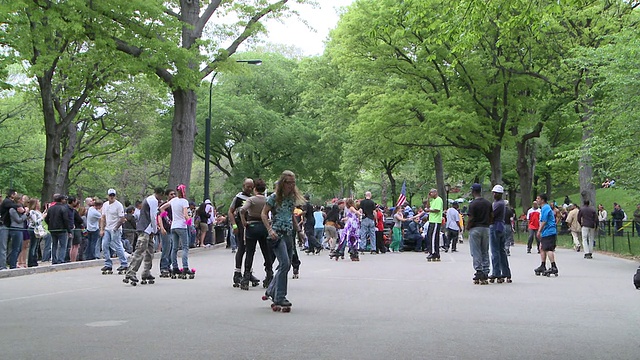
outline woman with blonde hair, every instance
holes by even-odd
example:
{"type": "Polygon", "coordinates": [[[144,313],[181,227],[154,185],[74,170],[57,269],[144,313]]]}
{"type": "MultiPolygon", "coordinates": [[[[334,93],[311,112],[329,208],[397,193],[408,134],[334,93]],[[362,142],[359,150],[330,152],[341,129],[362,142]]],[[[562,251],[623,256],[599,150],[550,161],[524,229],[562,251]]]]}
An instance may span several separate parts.
{"type": "Polygon", "coordinates": [[[261,214],[262,221],[269,233],[269,243],[279,264],[275,275],[263,297],[263,300],[273,299],[272,307],[273,311],[289,312],[292,304],[286,299],[288,274],[290,270],[294,247],[294,234],[298,233],[301,238],[305,236],[295,220],[293,212],[295,207],[306,203],[305,199],[297,188],[295,174],[287,169],[281,175],[276,185],[275,192],[268,197],[261,214]],[[268,219],[271,212],[271,221],[268,219]]]}

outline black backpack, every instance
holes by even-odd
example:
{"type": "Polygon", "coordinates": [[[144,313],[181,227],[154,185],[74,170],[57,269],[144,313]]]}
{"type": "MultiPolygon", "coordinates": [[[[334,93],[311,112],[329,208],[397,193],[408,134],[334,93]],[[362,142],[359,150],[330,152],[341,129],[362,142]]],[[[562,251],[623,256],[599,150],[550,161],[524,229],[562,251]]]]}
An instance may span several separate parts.
{"type": "Polygon", "coordinates": [[[640,267],[639,267],[636,272],[636,273],[633,278],[634,286],[635,284],[636,289],[640,290],[640,267]]]}

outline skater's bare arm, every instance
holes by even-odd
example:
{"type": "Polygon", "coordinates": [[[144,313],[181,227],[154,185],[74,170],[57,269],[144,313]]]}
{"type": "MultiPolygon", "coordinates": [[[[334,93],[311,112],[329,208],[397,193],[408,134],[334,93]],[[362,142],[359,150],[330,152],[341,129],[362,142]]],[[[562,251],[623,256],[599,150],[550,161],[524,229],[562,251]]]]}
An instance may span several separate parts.
{"type": "Polygon", "coordinates": [[[277,235],[273,229],[272,230],[271,224],[269,220],[269,212],[270,212],[272,208],[268,203],[264,205],[261,215],[261,218],[264,225],[268,230],[269,235],[273,240],[277,240],[277,235]]]}

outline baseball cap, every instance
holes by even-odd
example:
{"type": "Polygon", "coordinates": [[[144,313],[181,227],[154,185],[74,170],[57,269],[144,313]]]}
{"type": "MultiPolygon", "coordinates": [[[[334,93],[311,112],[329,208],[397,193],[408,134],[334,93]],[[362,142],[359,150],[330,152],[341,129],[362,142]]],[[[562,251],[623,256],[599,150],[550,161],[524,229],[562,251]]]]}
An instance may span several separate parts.
{"type": "Polygon", "coordinates": [[[477,183],[475,183],[471,186],[471,190],[474,191],[478,192],[482,190],[482,188],[481,184],[477,183]]]}
{"type": "Polygon", "coordinates": [[[110,189],[107,191],[107,195],[116,195],[116,190],[114,189],[110,189]]]}
{"type": "Polygon", "coordinates": [[[492,192],[497,193],[502,193],[500,194],[504,193],[504,188],[500,185],[495,185],[492,190],[492,192]]]}

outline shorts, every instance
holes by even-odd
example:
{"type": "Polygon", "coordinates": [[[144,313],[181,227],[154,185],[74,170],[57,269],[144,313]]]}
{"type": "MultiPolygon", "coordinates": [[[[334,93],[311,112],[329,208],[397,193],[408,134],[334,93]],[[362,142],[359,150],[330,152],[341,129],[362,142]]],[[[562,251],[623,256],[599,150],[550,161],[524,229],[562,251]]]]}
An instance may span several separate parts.
{"type": "Polygon", "coordinates": [[[82,238],[82,230],[80,229],[74,229],[72,233],[73,234],[72,241],[72,245],[80,245],[82,238]]]}
{"type": "Polygon", "coordinates": [[[555,251],[557,239],[557,235],[553,235],[544,237],[541,237],[540,242],[540,247],[542,251],[555,251]]]}
{"type": "Polygon", "coordinates": [[[207,222],[200,222],[199,227],[200,231],[204,233],[208,232],[209,230],[209,228],[207,222]]]}

